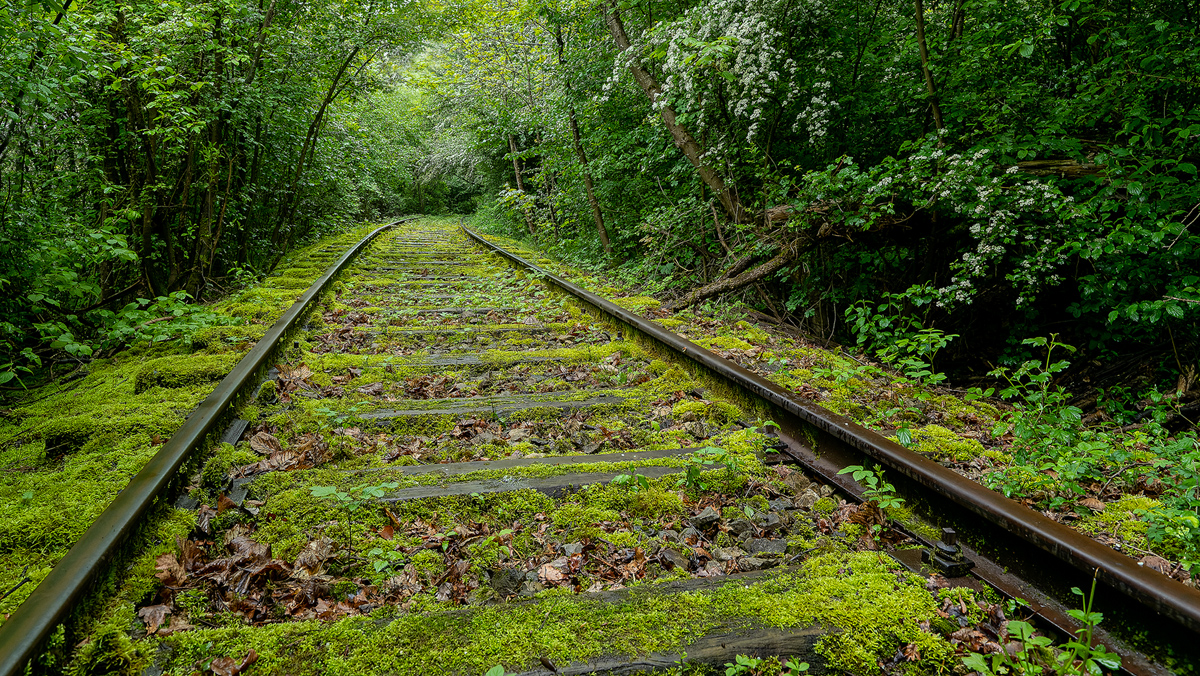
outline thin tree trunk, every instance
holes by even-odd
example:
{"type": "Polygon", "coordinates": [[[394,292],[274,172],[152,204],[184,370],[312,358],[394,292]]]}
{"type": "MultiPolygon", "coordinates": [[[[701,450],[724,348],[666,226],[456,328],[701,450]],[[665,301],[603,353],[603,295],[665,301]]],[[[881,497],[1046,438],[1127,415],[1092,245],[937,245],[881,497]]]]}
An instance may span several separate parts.
{"type": "MultiPolygon", "coordinates": [[[[518,151],[513,134],[509,134],[508,137],[509,146],[512,157],[515,179],[517,188],[521,193],[525,192],[523,183],[522,172],[519,160],[517,156],[518,151]]],[[[536,234],[536,231],[533,219],[526,205],[522,204],[521,209],[530,234],[536,234]]]]}
{"type": "MultiPolygon", "coordinates": [[[[635,61],[631,61],[629,68],[636,81],[658,110],[674,141],[697,170],[701,178],[717,196],[727,217],[736,224],[746,222],[747,216],[736,194],[725,183],[719,174],[702,160],[703,149],[683,126],[678,123],[675,111],[671,106],[658,101],[662,93],[661,86],[649,72],[635,61]]],[[[628,51],[631,46],[615,2],[610,2],[605,14],[605,19],[615,43],[621,50],[628,51]]]]}
{"type": "MultiPolygon", "coordinates": [[[[605,225],[601,208],[595,195],[593,180],[586,155],[583,147],[575,110],[570,98],[572,93],[570,80],[567,76],[564,69],[563,77],[568,103],[568,116],[575,152],[582,169],[583,179],[587,198],[592,210],[599,237],[606,253],[611,254],[611,247],[609,237],[605,225]]],[[[555,25],[555,35],[558,51],[558,60],[560,68],[564,68],[564,44],[561,32],[561,26],[555,25]]]]}
{"type": "Polygon", "coordinates": [[[263,42],[264,33],[270,26],[274,17],[276,0],[271,0],[255,40],[255,51],[249,71],[245,79],[245,85],[249,86],[253,81],[260,63],[264,43],[263,42]]]}
{"type": "Polygon", "coordinates": [[[327,108],[338,93],[341,80],[352,61],[362,49],[356,45],[350,52],[335,75],[317,112],[309,126],[290,185],[285,194],[283,204],[271,237],[272,244],[276,247],[277,253],[270,267],[272,270],[286,252],[291,239],[290,234],[286,235],[284,242],[280,242],[281,231],[285,230],[294,213],[297,200],[295,194],[306,167],[306,159],[312,151],[314,155],[316,142],[327,108]]]}
{"type": "Polygon", "coordinates": [[[943,125],[941,113],[937,98],[935,85],[929,65],[929,59],[924,27],[924,10],[922,0],[914,0],[916,20],[916,31],[922,69],[929,95],[931,110],[935,125],[939,131],[943,129],[943,125]]]}

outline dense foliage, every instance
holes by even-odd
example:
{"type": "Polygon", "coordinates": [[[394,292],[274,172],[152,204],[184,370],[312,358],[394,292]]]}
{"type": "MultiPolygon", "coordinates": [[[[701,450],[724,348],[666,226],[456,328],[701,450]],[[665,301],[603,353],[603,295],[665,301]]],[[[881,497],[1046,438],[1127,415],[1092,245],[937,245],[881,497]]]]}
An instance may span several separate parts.
{"type": "Polygon", "coordinates": [[[395,72],[427,36],[445,26],[442,9],[404,2],[317,2],[222,0],[195,3],[110,0],[0,1],[0,239],[0,379],[8,384],[50,354],[67,361],[138,338],[168,337],[204,322],[206,315],[187,301],[271,268],[289,247],[347,222],[413,211],[443,211],[470,191],[471,185],[445,184],[429,162],[421,93],[402,87],[395,72]]]}
{"type": "Polygon", "coordinates": [[[765,311],[798,316],[812,333],[867,339],[851,319],[895,306],[921,329],[935,325],[962,335],[946,355],[1023,355],[1020,339],[1054,330],[1096,354],[1110,354],[1138,341],[1174,344],[1180,365],[1196,356],[1191,335],[1200,299],[1195,224],[1200,217],[1200,86],[1200,7],[1194,2],[872,2],[833,0],[743,0],[565,4],[536,0],[495,4],[485,18],[447,39],[431,92],[473,133],[490,162],[495,218],[596,262],[605,236],[631,275],[687,289],[718,281],[682,303],[738,290],[765,311]]]}

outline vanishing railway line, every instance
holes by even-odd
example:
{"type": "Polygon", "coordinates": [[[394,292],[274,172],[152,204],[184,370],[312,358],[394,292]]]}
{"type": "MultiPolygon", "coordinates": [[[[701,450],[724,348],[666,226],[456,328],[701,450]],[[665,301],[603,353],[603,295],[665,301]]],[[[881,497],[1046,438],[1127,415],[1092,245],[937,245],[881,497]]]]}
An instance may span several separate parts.
{"type": "Polygon", "coordinates": [[[514,673],[635,673],[687,661],[721,665],[740,654],[797,656],[819,674],[955,662],[941,636],[987,619],[943,592],[936,600],[925,587],[994,589],[1029,601],[1043,622],[1067,634],[1077,627],[1057,600],[1099,571],[1097,600],[1116,636],[1101,635],[1121,655],[1128,674],[1171,673],[1126,645],[1125,637],[1188,666],[1200,622],[1200,594],[829,412],[637,315],[640,299],[611,302],[590,294],[465,230],[429,220],[410,220],[378,231],[349,251],[324,251],[307,262],[330,268],[232,371],[0,630],[0,674],[19,673],[115,560],[128,562],[145,589],[80,638],[98,645],[116,624],[153,663],[145,673],[482,673],[497,663],[514,673]],[[895,529],[840,469],[874,462],[882,463],[916,515],[895,529]],[[191,515],[149,552],[129,552],[125,541],[167,499],[191,515]],[[201,461],[196,451],[210,434],[225,441],[201,461]],[[951,527],[962,541],[921,539],[951,527]],[[944,573],[932,583],[903,570],[944,573]]]}

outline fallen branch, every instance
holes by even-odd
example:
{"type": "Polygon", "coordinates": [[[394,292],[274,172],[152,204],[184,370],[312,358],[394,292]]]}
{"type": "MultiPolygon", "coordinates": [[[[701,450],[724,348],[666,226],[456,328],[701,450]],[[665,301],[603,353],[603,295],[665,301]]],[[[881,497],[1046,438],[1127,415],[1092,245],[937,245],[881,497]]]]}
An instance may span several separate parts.
{"type": "Polygon", "coordinates": [[[693,291],[682,299],[668,305],[667,309],[673,311],[684,308],[706,299],[741,288],[759,281],[776,272],[793,261],[815,244],[815,240],[808,236],[801,240],[792,242],[773,258],[759,266],[728,279],[722,279],[693,291]]]}

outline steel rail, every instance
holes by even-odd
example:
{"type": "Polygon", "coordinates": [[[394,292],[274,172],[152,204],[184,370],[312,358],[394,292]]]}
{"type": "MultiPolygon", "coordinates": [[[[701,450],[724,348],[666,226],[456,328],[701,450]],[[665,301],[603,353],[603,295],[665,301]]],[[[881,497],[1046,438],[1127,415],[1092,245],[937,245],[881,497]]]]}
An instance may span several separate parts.
{"type": "Polygon", "coordinates": [[[256,374],[267,367],[277,343],[291,330],[336,275],[380,234],[408,218],[383,225],[362,239],[332,264],[276,322],[207,397],[188,416],[183,424],[132,479],[30,595],[0,628],[0,676],[14,676],[21,673],[50,635],[89,589],[91,583],[134,531],[142,517],[168,492],[179,470],[210,433],[217,431],[223,415],[235,400],[241,389],[252,382],[256,374]]]}
{"type": "Polygon", "coordinates": [[[1040,549],[1091,577],[1098,568],[1100,579],[1148,609],[1165,616],[1192,632],[1200,632],[1200,592],[1144,567],[1130,557],[991,490],[844,417],[802,399],[786,389],[675,334],[492,243],[463,226],[467,235],[484,247],[518,265],[536,273],[539,277],[683,356],[852,449],[875,460],[1040,549]]]}

